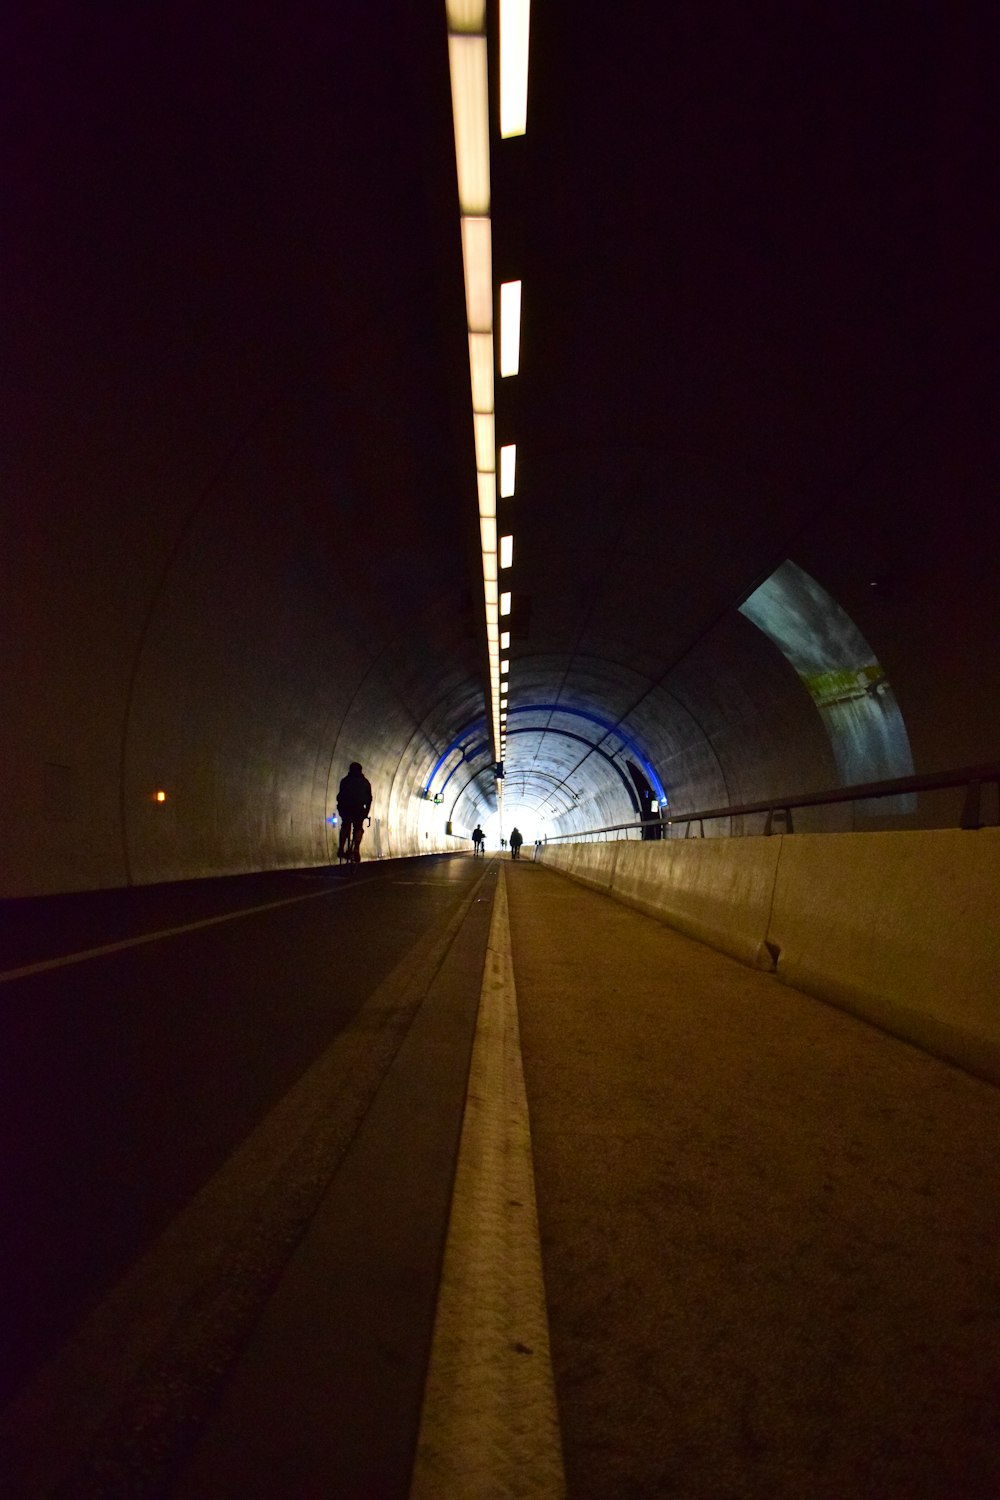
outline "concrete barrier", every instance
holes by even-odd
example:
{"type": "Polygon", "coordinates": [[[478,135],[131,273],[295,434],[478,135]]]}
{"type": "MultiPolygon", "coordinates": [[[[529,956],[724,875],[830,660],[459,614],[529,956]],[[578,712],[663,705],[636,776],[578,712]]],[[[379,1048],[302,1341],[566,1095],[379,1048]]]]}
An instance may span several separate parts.
{"type": "Polygon", "coordinates": [[[610,890],[619,850],[627,846],[625,841],[613,841],[545,846],[535,854],[540,860],[587,885],[606,892],[610,890]]]}
{"type": "Polygon", "coordinates": [[[780,838],[740,839],[740,857],[734,860],[729,839],[621,843],[611,885],[611,894],[644,912],[755,967],[773,970],[774,960],[765,942],[780,848],[780,838]]]}
{"type": "Polygon", "coordinates": [[[778,949],[777,974],[784,982],[830,1001],[1000,1084],[1000,829],[972,831],[940,830],[783,837],[767,940],[778,949]]]}
{"type": "Polygon", "coordinates": [[[539,860],[757,968],[775,968],[778,979],[836,1005],[1000,1084],[1000,829],[947,830],[778,836],[774,837],[544,846],[538,853],[539,860]]]}

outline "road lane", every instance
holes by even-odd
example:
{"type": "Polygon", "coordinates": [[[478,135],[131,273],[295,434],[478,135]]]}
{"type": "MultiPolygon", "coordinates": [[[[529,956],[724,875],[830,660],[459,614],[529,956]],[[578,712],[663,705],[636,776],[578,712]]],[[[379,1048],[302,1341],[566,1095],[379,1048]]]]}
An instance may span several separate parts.
{"type": "MultiPolygon", "coordinates": [[[[369,996],[430,928],[447,921],[481,873],[467,857],[364,866],[343,895],[280,906],[206,928],[199,928],[7,984],[0,992],[0,1166],[5,1213],[0,1221],[0,1250],[6,1289],[0,1330],[4,1351],[0,1399],[8,1397],[222,1163],[334,1038],[351,1026],[369,996]],[[403,872],[420,886],[396,884],[403,872]]],[[[148,894],[143,916],[177,927],[237,895],[246,906],[302,891],[302,871],[226,883],[226,891],[162,889],[148,894]]],[[[25,954],[62,952],[85,931],[99,943],[135,920],[102,892],[99,903],[82,897],[83,916],[66,897],[53,904],[48,950],[40,942],[46,926],[34,902],[25,954]]]]}

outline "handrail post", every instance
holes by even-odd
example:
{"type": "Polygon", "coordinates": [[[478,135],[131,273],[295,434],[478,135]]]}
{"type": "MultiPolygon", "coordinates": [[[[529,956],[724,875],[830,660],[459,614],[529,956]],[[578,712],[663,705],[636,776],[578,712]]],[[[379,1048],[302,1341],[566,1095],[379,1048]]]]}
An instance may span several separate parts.
{"type": "Polygon", "coordinates": [[[978,778],[970,780],[967,787],[960,823],[961,829],[978,829],[982,826],[981,813],[981,783],[978,778]]]}

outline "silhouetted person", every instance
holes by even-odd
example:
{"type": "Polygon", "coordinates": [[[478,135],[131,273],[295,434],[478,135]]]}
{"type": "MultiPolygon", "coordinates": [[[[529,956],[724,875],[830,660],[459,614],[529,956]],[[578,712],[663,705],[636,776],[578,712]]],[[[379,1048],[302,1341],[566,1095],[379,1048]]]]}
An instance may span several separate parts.
{"type": "Polygon", "coordinates": [[[485,836],[481,826],[477,825],[472,834],[472,840],[474,844],[474,856],[478,856],[484,853],[484,848],[485,836]]]}
{"type": "Polygon", "coordinates": [[[503,851],[506,847],[506,839],[503,837],[501,837],[499,843],[500,841],[500,847],[503,851]]]}
{"type": "Polygon", "coordinates": [[[372,802],[372,789],[368,780],[364,777],[361,764],[357,762],[351,762],[346,776],[340,782],[337,799],[337,809],[340,821],[338,859],[348,858],[347,844],[349,836],[353,835],[353,860],[360,861],[360,846],[363,836],[365,819],[369,814],[372,802]]]}
{"type": "Polygon", "coordinates": [[[512,859],[518,859],[523,841],[523,837],[516,826],[511,830],[510,839],[510,846],[512,859]]]}

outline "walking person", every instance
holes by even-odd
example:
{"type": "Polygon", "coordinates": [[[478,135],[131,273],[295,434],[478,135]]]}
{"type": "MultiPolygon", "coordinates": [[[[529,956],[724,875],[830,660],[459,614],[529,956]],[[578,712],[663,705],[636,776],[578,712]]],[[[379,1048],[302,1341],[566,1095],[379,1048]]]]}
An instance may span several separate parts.
{"type": "Polygon", "coordinates": [[[484,854],[485,835],[481,827],[478,823],[472,833],[472,840],[474,844],[474,858],[484,854]]]}
{"type": "Polygon", "coordinates": [[[340,782],[337,799],[337,809],[340,821],[338,859],[348,859],[354,862],[360,862],[360,846],[364,831],[364,822],[370,811],[373,795],[370,783],[364,776],[361,763],[355,761],[350,763],[347,775],[340,782]]]}
{"type": "Polygon", "coordinates": [[[516,825],[511,831],[509,839],[511,851],[511,857],[515,860],[519,859],[520,849],[524,839],[516,825]]]}

